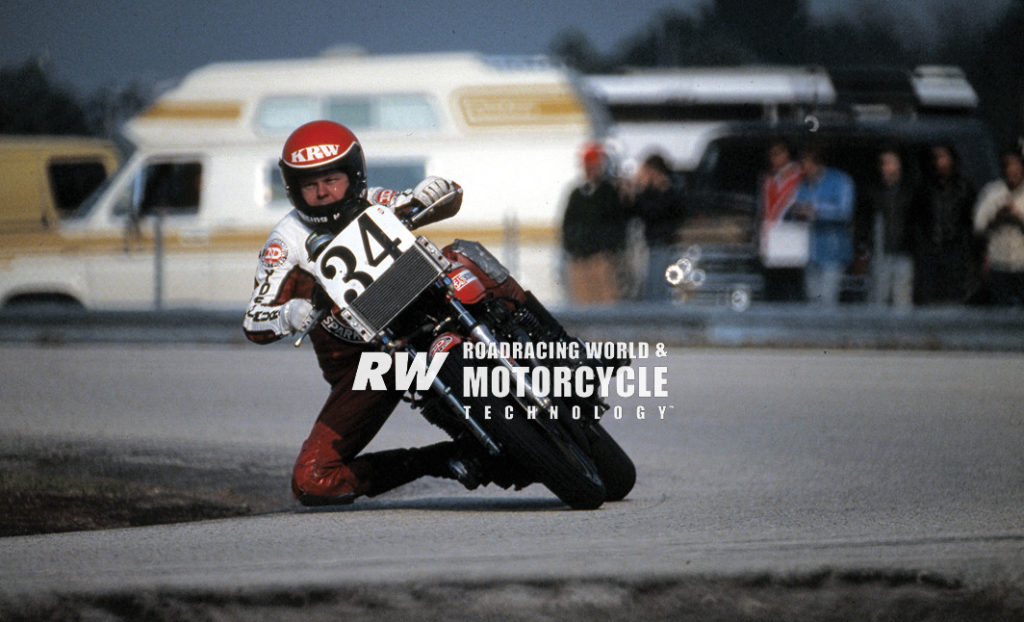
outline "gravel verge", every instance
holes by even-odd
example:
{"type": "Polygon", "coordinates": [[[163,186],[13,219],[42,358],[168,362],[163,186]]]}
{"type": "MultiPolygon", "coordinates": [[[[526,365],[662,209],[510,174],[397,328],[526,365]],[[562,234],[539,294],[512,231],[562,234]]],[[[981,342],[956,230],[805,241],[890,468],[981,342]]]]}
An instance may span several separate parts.
{"type": "MultiPolygon", "coordinates": [[[[409,620],[602,621],[606,620],[741,621],[770,620],[1015,621],[1024,619],[1024,593],[1019,586],[966,586],[956,581],[910,571],[823,571],[793,576],[766,574],[720,577],[686,576],[628,580],[619,578],[576,580],[447,582],[285,587],[270,590],[190,591],[164,589],[102,594],[38,594],[0,601],[0,620],[195,621],[232,621],[409,620]]],[[[0,497],[7,501],[0,509],[0,537],[178,522],[280,511],[294,507],[286,488],[292,457],[288,452],[248,447],[187,446],[121,441],[57,441],[41,438],[0,438],[0,497]]]]}

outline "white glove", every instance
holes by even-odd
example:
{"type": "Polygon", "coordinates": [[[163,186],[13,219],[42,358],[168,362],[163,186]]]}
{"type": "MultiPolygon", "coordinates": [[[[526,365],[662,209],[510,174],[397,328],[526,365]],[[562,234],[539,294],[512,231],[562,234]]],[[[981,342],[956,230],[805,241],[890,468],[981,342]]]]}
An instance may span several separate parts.
{"type": "Polygon", "coordinates": [[[413,190],[413,198],[418,201],[425,207],[430,207],[442,200],[454,195],[460,191],[459,185],[451,181],[435,176],[430,176],[419,183],[413,190]]]}
{"type": "Polygon", "coordinates": [[[313,307],[310,301],[305,299],[293,299],[281,306],[280,316],[284,327],[292,333],[298,332],[306,328],[312,313],[313,307]]]}

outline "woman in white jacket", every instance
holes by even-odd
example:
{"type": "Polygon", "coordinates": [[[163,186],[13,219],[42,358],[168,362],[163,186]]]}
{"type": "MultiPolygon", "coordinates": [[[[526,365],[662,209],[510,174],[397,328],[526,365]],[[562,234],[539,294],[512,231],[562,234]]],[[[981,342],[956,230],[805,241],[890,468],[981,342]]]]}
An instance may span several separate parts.
{"type": "Polygon", "coordinates": [[[986,185],[982,190],[975,208],[974,221],[974,232],[986,240],[985,270],[994,302],[1000,305],[1024,306],[1024,154],[1018,150],[1007,150],[1002,155],[1003,177],[986,185]]]}

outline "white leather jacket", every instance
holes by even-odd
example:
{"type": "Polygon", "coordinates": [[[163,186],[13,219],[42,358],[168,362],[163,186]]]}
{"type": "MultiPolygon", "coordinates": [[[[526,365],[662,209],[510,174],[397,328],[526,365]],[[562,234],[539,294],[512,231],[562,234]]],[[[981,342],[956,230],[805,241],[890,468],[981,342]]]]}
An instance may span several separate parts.
{"type": "MultiPolygon", "coordinates": [[[[259,254],[253,292],[243,322],[244,333],[252,341],[259,343],[270,343],[292,334],[292,328],[281,309],[288,301],[298,298],[310,299],[315,284],[313,263],[307,255],[305,243],[312,231],[298,216],[294,209],[275,225],[259,254]]],[[[379,188],[370,188],[367,192],[369,203],[397,209],[409,204],[412,199],[412,190],[400,192],[379,188]]],[[[323,327],[334,336],[345,341],[362,343],[356,332],[328,313],[322,321],[323,327]]]]}

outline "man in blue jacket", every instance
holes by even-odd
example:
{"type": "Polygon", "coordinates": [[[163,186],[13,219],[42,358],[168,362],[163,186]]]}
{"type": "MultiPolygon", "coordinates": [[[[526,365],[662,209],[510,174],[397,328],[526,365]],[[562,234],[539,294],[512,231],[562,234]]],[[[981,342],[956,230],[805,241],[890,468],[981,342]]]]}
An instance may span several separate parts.
{"type": "Polygon", "coordinates": [[[855,189],[851,177],[838,169],[825,166],[821,147],[817,145],[807,145],[801,152],[800,161],[804,178],[797,191],[794,207],[794,214],[811,222],[809,258],[805,278],[806,297],[811,303],[826,306],[838,305],[843,276],[851,262],[853,254],[851,224],[853,216],[855,189]]]}

